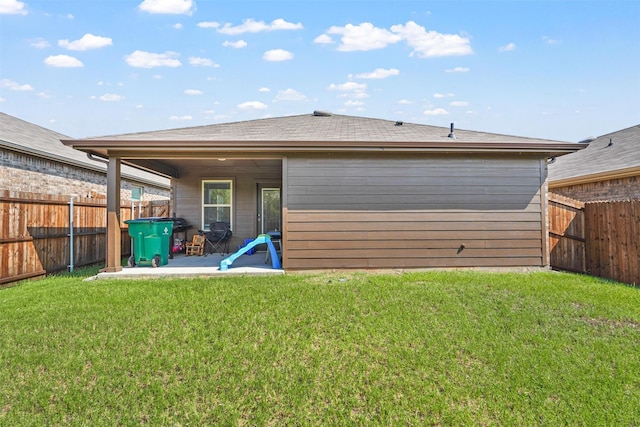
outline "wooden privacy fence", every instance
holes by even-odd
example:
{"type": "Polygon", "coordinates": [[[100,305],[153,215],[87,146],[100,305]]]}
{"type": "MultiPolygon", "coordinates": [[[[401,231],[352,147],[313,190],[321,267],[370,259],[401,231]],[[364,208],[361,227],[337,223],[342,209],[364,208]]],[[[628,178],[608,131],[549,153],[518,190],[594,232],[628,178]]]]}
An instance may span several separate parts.
{"type": "Polygon", "coordinates": [[[583,273],[635,285],[640,284],[640,200],[595,202],[583,203],[557,195],[551,194],[549,198],[549,206],[551,266],[555,268],[583,273]]]}
{"type": "MultiPolygon", "coordinates": [[[[75,266],[89,265],[105,261],[106,252],[106,200],[102,198],[89,198],[14,192],[0,189],[0,285],[63,270],[75,266]]],[[[121,210],[122,232],[122,254],[129,254],[131,249],[127,230],[124,221],[133,218],[152,216],[169,216],[169,200],[148,202],[122,202],[121,210]]]]}
{"type": "Polygon", "coordinates": [[[549,194],[549,231],[550,253],[550,264],[554,268],[581,273],[586,272],[585,249],[585,233],[584,203],[565,197],[559,195],[549,194]]]}
{"type": "Polygon", "coordinates": [[[634,285],[640,285],[640,200],[612,202],[594,202],[585,204],[585,219],[587,226],[587,243],[586,250],[587,272],[592,275],[607,278],[634,285]]]}

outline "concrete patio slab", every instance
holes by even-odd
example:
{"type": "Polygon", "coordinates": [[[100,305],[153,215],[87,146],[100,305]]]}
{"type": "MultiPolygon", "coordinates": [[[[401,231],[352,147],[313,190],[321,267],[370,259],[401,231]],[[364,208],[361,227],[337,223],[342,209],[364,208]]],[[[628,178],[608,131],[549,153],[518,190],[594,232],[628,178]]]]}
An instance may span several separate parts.
{"type": "Polygon", "coordinates": [[[266,256],[265,252],[258,252],[252,255],[244,255],[239,258],[225,271],[220,271],[220,262],[230,254],[209,254],[205,256],[186,256],[182,254],[175,254],[173,259],[169,259],[168,263],[156,268],[148,266],[124,267],[120,272],[101,272],[90,280],[109,279],[130,279],[170,277],[199,277],[233,275],[284,274],[284,269],[273,269],[271,262],[265,262],[266,256]]]}

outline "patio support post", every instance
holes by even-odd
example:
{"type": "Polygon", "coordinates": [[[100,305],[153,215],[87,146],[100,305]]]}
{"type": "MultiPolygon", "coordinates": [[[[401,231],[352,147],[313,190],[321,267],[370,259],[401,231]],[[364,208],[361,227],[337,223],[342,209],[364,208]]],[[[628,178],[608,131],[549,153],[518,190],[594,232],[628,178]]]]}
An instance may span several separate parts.
{"type": "Polygon", "coordinates": [[[101,271],[108,272],[117,272],[122,270],[121,261],[121,237],[120,214],[120,192],[121,182],[120,184],[121,160],[119,157],[109,157],[107,169],[107,226],[106,259],[106,267],[101,271]]]}

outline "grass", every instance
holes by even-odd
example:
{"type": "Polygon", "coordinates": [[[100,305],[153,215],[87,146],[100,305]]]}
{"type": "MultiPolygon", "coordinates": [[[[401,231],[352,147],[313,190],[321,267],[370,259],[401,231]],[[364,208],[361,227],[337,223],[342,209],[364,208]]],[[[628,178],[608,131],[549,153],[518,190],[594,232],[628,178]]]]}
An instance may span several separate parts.
{"type": "Polygon", "coordinates": [[[0,290],[0,425],[361,425],[640,425],[640,290],[584,276],[555,273],[526,273],[434,272],[390,275],[346,274],[227,277],[190,280],[82,281],[82,271],[72,276],[58,276],[0,290]]]}

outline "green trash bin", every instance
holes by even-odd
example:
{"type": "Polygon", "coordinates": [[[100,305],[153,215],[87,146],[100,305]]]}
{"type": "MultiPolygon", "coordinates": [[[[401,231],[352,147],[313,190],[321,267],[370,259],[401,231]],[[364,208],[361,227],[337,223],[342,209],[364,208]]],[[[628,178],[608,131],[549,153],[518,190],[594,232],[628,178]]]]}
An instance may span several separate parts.
{"type": "Polygon", "coordinates": [[[168,263],[170,247],[170,242],[173,230],[173,220],[169,218],[159,217],[148,217],[124,221],[128,226],[128,232],[132,239],[132,250],[133,254],[128,258],[128,266],[133,267],[137,265],[157,267],[168,263]]]}

